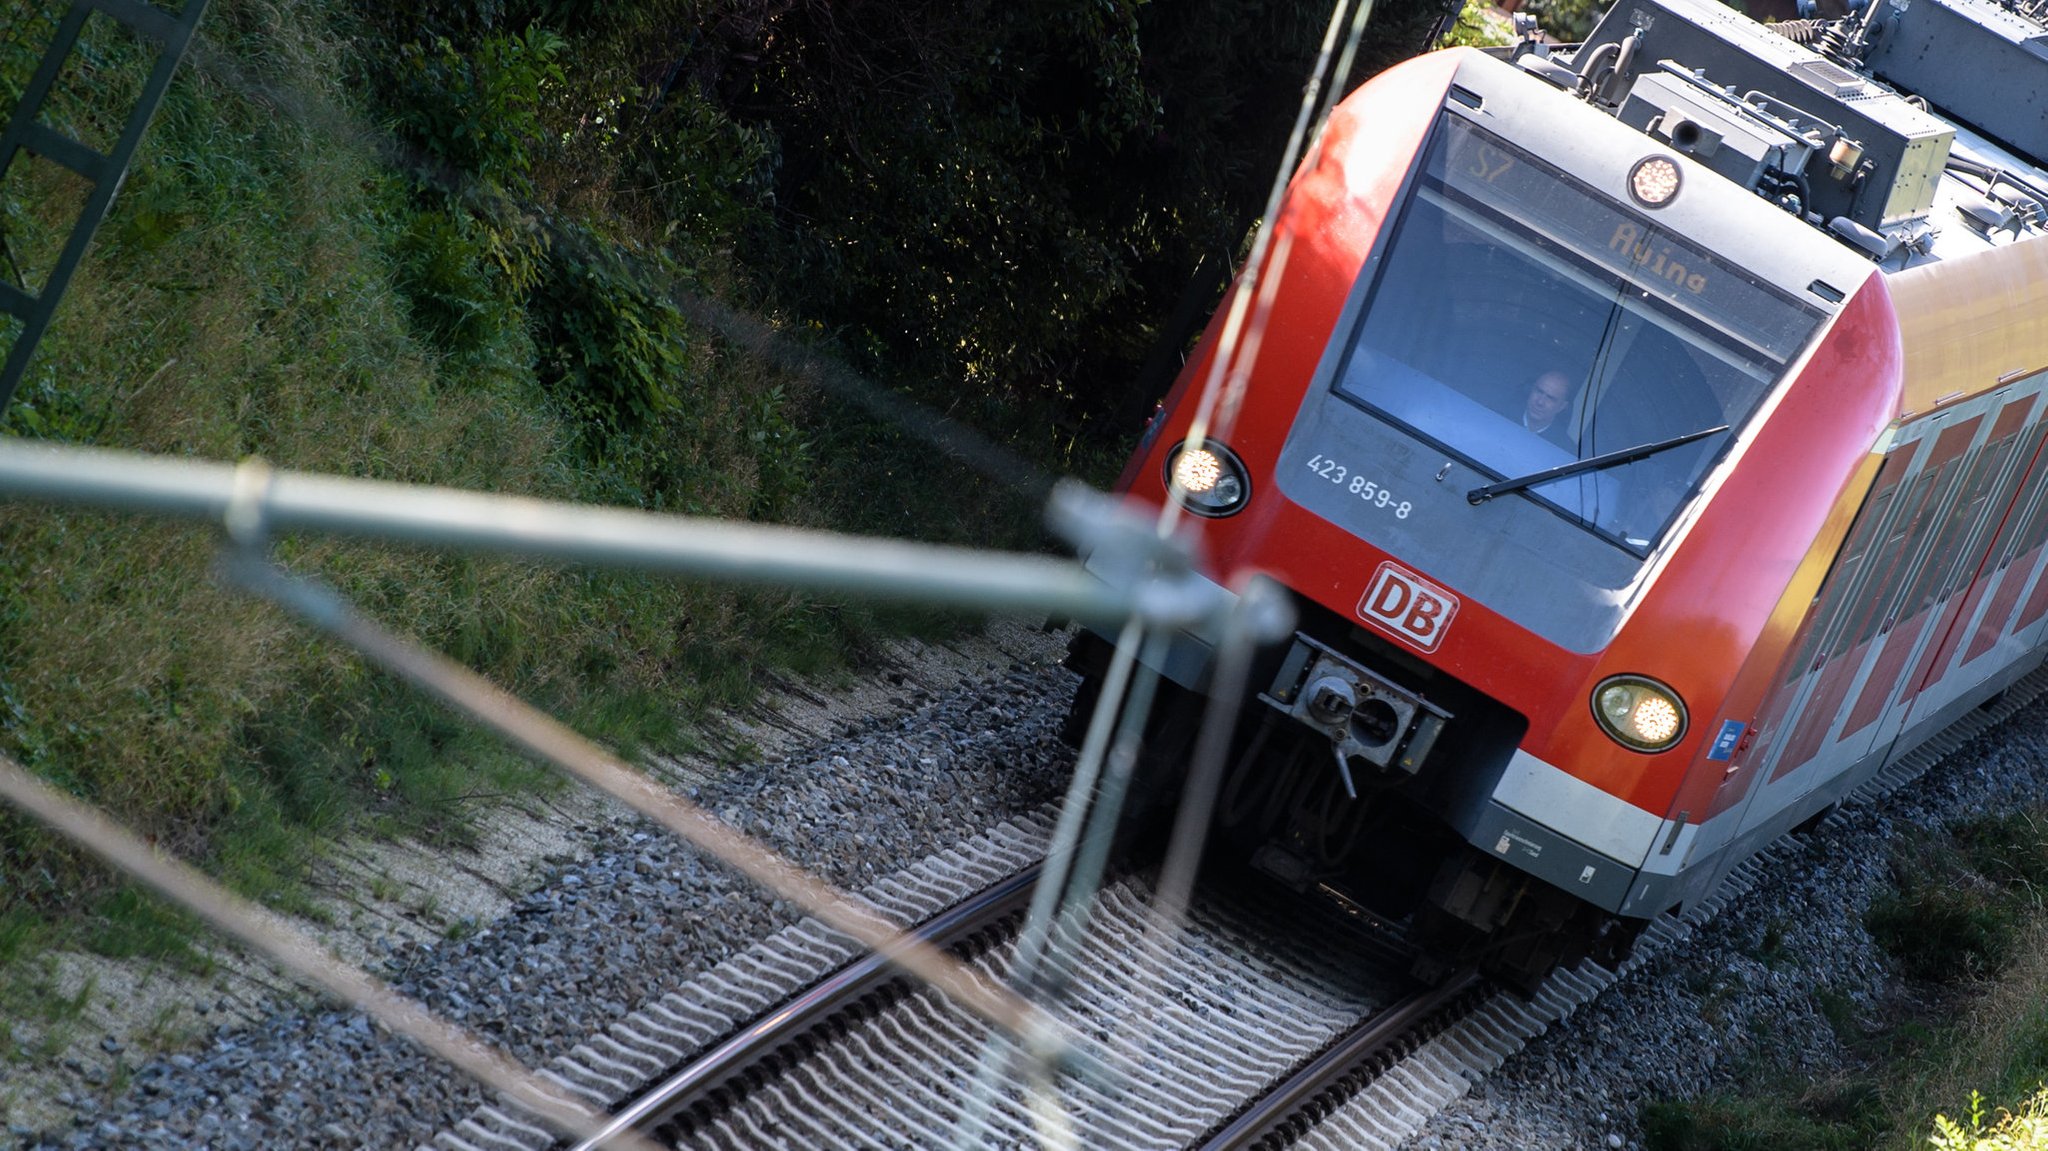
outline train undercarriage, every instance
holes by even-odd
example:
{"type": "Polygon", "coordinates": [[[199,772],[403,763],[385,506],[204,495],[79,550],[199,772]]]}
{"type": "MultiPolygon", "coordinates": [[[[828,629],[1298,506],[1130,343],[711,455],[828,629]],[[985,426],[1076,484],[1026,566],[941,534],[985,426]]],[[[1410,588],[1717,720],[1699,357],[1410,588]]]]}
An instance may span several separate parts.
{"type": "MultiPolygon", "coordinates": [[[[1501,741],[1520,726],[1495,714],[1461,725],[1450,710],[1347,657],[1340,647],[1303,635],[1257,662],[1253,680],[1293,693],[1258,692],[1241,706],[1215,804],[1204,868],[1242,868],[1337,911],[1332,920],[1382,937],[1393,932],[1414,950],[1416,975],[1433,981],[1473,965],[1508,984],[1531,992],[1552,969],[1590,957],[1610,965],[1625,957],[1643,923],[1608,913],[1467,844],[1437,807],[1447,800],[1441,780],[1486,778],[1488,773],[1448,770],[1459,756],[1504,760],[1501,741]],[[1339,663],[1359,673],[1340,685],[1339,663]]],[[[1209,699],[1200,692],[1162,678],[1123,816],[1128,840],[1161,836],[1182,799],[1196,735],[1209,699]]],[[[1065,738],[1077,747],[1095,707],[1110,649],[1100,638],[1083,632],[1067,662],[1085,677],[1067,721],[1065,738]]]]}

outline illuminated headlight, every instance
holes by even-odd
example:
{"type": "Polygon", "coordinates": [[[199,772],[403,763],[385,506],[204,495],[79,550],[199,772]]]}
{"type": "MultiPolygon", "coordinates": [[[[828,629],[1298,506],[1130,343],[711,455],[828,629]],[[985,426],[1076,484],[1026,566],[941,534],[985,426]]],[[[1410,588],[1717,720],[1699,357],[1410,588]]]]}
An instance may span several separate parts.
{"type": "Polygon", "coordinates": [[[1212,440],[1195,447],[1191,442],[1179,445],[1170,453],[1166,467],[1166,481],[1170,492],[1184,507],[1198,515],[1217,517],[1230,515],[1242,510],[1249,498],[1250,482],[1242,462],[1227,448],[1212,440]]]}
{"type": "Polygon", "coordinates": [[[1682,701],[1671,689],[1646,677],[1623,675],[1604,680],[1594,691],[1592,701],[1594,715],[1605,731],[1617,741],[1634,750],[1652,752],[1665,750],[1677,742],[1685,732],[1688,718],[1682,701]]]}
{"type": "Polygon", "coordinates": [[[1631,171],[1629,179],[1629,189],[1634,199],[1643,206],[1652,208],[1661,207],[1674,198],[1680,189],[1681,177],[1679,168],[1673,160],[1660,156],[1652,156],[1639,161],[1631,171]]]}

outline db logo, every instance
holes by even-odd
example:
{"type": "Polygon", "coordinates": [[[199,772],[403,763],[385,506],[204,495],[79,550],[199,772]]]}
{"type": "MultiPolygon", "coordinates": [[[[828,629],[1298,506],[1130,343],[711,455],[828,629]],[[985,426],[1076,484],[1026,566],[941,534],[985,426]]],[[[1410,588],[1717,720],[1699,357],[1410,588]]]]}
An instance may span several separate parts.
{"type": "Polygon", "coordinates": [[[1435,651],[1459,606],[1459,599],[1448,591],[1389,561],[1381,563],[1356,609],[1362,618],[1425,652],[1435,651]]]}

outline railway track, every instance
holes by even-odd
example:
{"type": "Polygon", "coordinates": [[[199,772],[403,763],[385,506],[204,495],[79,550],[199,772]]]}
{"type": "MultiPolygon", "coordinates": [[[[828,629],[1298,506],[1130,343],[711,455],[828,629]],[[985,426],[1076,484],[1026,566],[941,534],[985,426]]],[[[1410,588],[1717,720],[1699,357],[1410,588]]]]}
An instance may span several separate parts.
{"type": "MultiPolygon", "coordinates": [[[[1239,1148],[1283,1144],[1376,1092],[1381,1110],[1421,1120],[1522,1044],[1499,1037],[1530,1028],[1485,1021],[1496,994],[1470,977],[1436,989],[1414,989],[1400,974],[1407,957],[1388,950],[1375,964],[1364,945],[1332,947],[1300,909],[1204,903],[1169,955],[1147,954],[1144,934],[1148,895],[1141,880],[1126,880],[1104,888],[1092,931],[1064,998],[1063,1021],[1106,1060],[1108,1079],[1064,1080],[1036,1101],[1010,1087],[986,1099],[988,1143],[1031,1146],[1046,1134],[1045,1101],[1087,1146],[1239,1148]],[[1432,1053],[1460,1028],[1477,1026],[1490,1037],[1466,1046],[1490,1057],[1452,1061],[1432,1053]]],[[[678,1147],[951,1146],[989,1052],[989,1035],[932,992],[893,986],[893,974],[814,923],[793,926],[573,1050],[545,1073],[618,1117],[612,1131],[632,1129],[678,1147]]],[[[1003,979],[1050,821],[1043,817],[1012,824],[909,871],[869,895],[895,912],[936,910],[921,929],[930,939],[967,949],[985,978],[1003,979]]],[[[447,1151],[557,1146],[540,1126],[502,1108],[486,1107],[433,1141],[447,1151]]]]}
{"type": "MultiPolygon", "coordinates": [[[[1063,1018],[1109,1060],[1113,1082],[1064,1081],[1054,1101],[1084,1145],[1128,1148],[1395,1147],[1527,1043],[1631,970],[1652,960],[1756,879],[1752,868],[1691,917],[1653,923],[1631,961],[1611,971],[1590,963],[1558,973],[1529,1000],[1464,974],[1436,988],[1414,988],[1400,975],[1406,956],[1388,951],[1374,970],[1360,941],[1328,947],[1330,933],[1286,909],[1203,904],[1171,956],[1147,956],[1141,943],[1148,892],[1131,879],[1106,888],[1063,1018]]],[[[611,1131],[631,1129],[680,1148],[954,1146],[959,1113],[987,1050],[987,1034],[929,990],[909,991],[848,941],[809,921],[792,926],[578,1046],[543,1072],[618,1118],[611,1131]]],[[[867,894],[944,945],[968,943],[985,978],[1000,980],[1051,824],[1045,812],[998,829],[887,881],[867,894]]],[[[560,1146],[542,1126],[506,1108],[486,1106],[432,1141],[442,1151],[539,1151],[560,1146]]],[[[1025,1096],[1009,1090],[989,1115],[989,1144],[1032,1147],[1043,1134],[1025,1096]]]]}
{"type": "MultiPolygon", "coordinates": [[[[580,1046],[545,1070],[551,1078],[618,1116],[613,1130],[653,1131],[678,1147],[951,1145],[955,1124],[990,1048],[988,1034],[932,992],[890,986],[895,976],[813,923],[793,926],[580,1046]]],[[[1094,927],[1067,989],[1061,1016],[1113,1069],[1108,1081],[1061,1081],[1056,1103],[1093,1146],[1231,1146],[1288,1118],[1264,1094],[1291,1079],[1297,1103],[1317,1097],[1299,1082],[1300,1070],[1348,1049],[1359,1057],[1392,1050],[1388,1020],[1361,1028],[1360,1021],[1406,999],[1401,956],[1387,955],[1382,970],[1361,970],[1328,949],[1305,945],[1301,910],[1203,905],[1168,956],[1148,956],[1144,939],[1149,894],[1140,881],[1124,880],[1102,891],[1094,927]]],[[[987,979],[1003,979],[1050,821],[1040,818],[1009,826],[915,868],[869,895],[895,912],[937,910],[921,930],[944,945],[962,945],[987,979]]],[[[506,1109],[487,1106],[434,1141],[450,1151],[555,1146],[540,1126],[506,1109]]],[[[990,1101],[989,1126],[999,1143],[1030,1143],[1042,1129],[1023,1096],[1008,1091],[990,1101]]]]}
{"type": "MultiPolygon", "coordinates": [[[[1331,929],[1288,920],[1284,909],[1205,904],[1169,955],[1146,954],[1142,932],[1148,892],[1129,879],[1104,890],[1092,938],[1066,996],[1063,1017],[1113,1068],[1110,1081],[1062,1080],[1053,1099],[1084,1145],[1138,1148],[1395,1147],[1534,1038],[1640,966],[1655,961],[1750,887],[1795,844],[1788,840],[1737,869],[1712,899],[1650,924],[1629,961],[1611,970],[1589,962],[1558,973],[1528,999],[1467,979],[1418,993],[1391,972],[1358,970],[1357,948],[1314,947],[1331,929]]],[[[808,922],[792,926],[572,1050],[544,1072],[632,1127],[677,1147],[952,1146],[963,1100],[970,1099],[988,1036],[929,991],[883,990],[892,977],[828,930],[808,922]]],[[[990,981],[1004,978],[1010,945],[1000,923],[1019,919],[1052,817],[1041,812],[930,859],[867,892],[871,901],[949,945],[971,940],[975,964],[990,981]]],[[[547,1132],[505,1109],[486,1107],[432,1141],[444,1151],[539,1151],[556,1145],[547,1132]]],[[[2048,686],[2042,672],[1876,780],[1851,802],[1867,802],[1905,782],[2048,686]]],[[[1031,1147],[1044,1131],[1014,1086],[992,1101],[989,1144],[1031,1147]]]]}
{"type": "MultiPolygon", "coordinates": [[[[690,1062],[616,1112],[614,1120],[575,1151],[591,1151],[619,1132],[653,1130],[711,1102],[716,1093],[772,1061],[788,1048],[897,984],[901,978],[873,953],[837,971],[690,1062]]],[[[919,936],[951,949],[1025,911],[1042,869],[1036,862],[919,926],[919,936]]]]}
{"type": "Polygon", "coordinates": [[[1201,1151],[1237,1151],[1292,1142],[1332,1109],[1343,1104],[1359,1090],[1395,1068],[1424,1041],[1442,1028],[1463,1018],[1485,995],[1485,985],[1475,974],[1466,971],[1435,987],[1423,988],[1359,1021],[1352,1029],[1194,1144],[1201,1151]]]}
{"type": "MultiPolygon", "coordinates": [[[[1347,964],[1328,950],[1305,946],[1299,923],[1250,908],[1212,903],[1199,907],[1184,935],[1155,955],[1145,936],[1150,895],[1141,880],[1127,879],[1106,886],[1057,1010],[1066,1027],[1088,1044],[1107,1072],[1102,1077],[1072,1076],[1032,1086],[1006,1047],[935,994],[922,991],[833,1025],[832,1036],[716,1113],[662,1131],[662,1142],[683,1148],[949,1146],[981,1116],[982,1141],[998,1146],[1034,1146],[1070,1135],[1085,1147],[1188,1147],[1355,1026],[1401,998],[1406,989],[1395,973],[1347,964]]],[[[977,968],[992,981],[1007,976],[1013,941],[1005,940],[972,957],[977,968]]]]}
{"type": "MultiPolygon", "coordinates": [[[[1107,886],[1096,906],[1097,921],[1063,996],[1062,1021],[1089,1042],[1109,1072],[1104,1078],[1066,1078],[1035,1096],[1017,1086],[1010,1052],[937,995],[918,991],[881,1002],[865,998],[858,972],[807,993],[789,1010],[775,1012],[756,1035],[741,1035],[632,1107],[636,1126],[677,1147],[791,1146],[952,1146],[965,1116],[985,1111],[985,1140],[999,1146],[1034,1145],[1066,1123],[1082,1145],[1131,1147],[1242,1146],[1316,1096],[1322,1077],[1301,1080],[1302,1067],[1348,1067],[1385,1046],[1436,1008],[1437,992],[1419,1007],[1392,971],[1360,971],[1309,952],[1292,926],[1243,908],[1205,907],[1169,957],[1148,957],[1143,935],[1149,899],[1141,881],[1126,880],[1107,886]],[[1268,1096],[1276,1083],[1293,1087],[1276,1102],[1268,1096]],[[992,1079],[981,1077],[989,1059],[1003,1067],[992,1079]],[[1006,1084],[991,1094],[979,1085],[1006,1084]],[[827,1000],[838,1013],[825,1020],[827,1000]]],[[[1025,876],[980,896],[945,933],[983,933],[972,960],[990,980],[1006,976],[1015,939],[994,920],[1014,928],[1025,876]]]]}

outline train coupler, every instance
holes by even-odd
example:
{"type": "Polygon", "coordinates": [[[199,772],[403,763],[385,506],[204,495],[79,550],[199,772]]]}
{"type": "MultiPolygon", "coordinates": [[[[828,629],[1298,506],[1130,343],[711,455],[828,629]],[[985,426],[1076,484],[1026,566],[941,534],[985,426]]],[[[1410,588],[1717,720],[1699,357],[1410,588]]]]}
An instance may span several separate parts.
{"type": "Polygon", "coordinates": [[[1452,714],[1306,635],[1297,635],[1270,688],[1258,698],[1295,721],[1324,735],[1329,741],[1341,781],[1351,799],[1359,796],[1351,766],[1361,762],[1387,783],[1418,774],[1452,714]]]}

